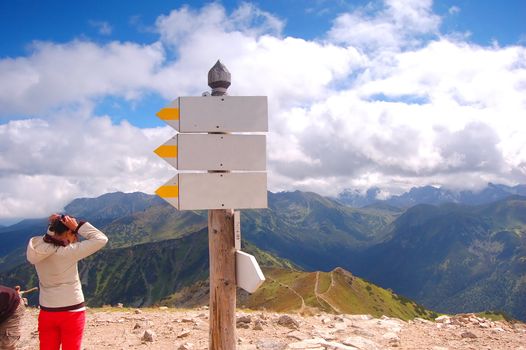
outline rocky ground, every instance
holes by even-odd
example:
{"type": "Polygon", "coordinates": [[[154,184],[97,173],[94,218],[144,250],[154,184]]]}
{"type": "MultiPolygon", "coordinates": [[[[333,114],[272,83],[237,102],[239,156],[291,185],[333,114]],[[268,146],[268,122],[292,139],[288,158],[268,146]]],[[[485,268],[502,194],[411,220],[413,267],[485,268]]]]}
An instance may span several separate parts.
{"type": "MultiPolygon", "coordinates": [[[[429,349],[436,350],[457,349],[526,350],[526,327],[524,323],[495,322],[477,317],[473,315],[441,316],[434,322],[418,319],[407,322],[396,319],[384,317],[377,319],[367,315],[342,315],[320,314],[305,316],[294,314],[279,314],[267,312],[251,312],[237,311],[237,324],[238,350],[335,349],[365,350],[384,349],[429,349]]],[[[208,310],[204,308],[191,310],[184,310],[161,307],[153,309],[137,309],[113,308],[91,309],[87,311],[87,322],[82,349],[154,349],[195,350],[208,349],[208,310]]],[[[28,309],[24,319],[21,349],[38,349],[37,309],[28,309]]]]}

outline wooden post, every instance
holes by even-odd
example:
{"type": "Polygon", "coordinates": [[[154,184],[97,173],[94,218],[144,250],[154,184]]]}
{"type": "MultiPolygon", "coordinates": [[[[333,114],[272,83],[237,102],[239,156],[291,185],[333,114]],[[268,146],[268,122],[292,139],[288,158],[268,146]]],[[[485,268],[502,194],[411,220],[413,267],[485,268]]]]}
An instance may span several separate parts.
{"type": "MultiPolygon", "coordinates": [[[[208,215],[209,245],[210,275],[210,300],[209,309],[210,313],[209,336],[209,350],[236,350],[236,277],[235,254],[234,223],[234,209],[219,209],[217,210],[209,210],[208,215]]],[[[231,83],[231,75],[223,64],[218,60],[208,73],[208,84],[212,89],[212,96],[227,95],[226,91],[231,83]]]]}

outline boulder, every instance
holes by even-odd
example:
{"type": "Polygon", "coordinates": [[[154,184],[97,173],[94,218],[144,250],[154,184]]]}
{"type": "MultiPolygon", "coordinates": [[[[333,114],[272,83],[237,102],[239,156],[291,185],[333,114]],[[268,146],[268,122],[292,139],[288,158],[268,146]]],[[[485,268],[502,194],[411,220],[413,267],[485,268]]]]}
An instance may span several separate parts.
{"type": "Polygon", "coordinates": [[[288,315],[281,315],[278,320],[277,323],[278,325],[292,329],[299,329],[299,323],[290,316],[288,315]]]}
{"type": "Polygon", "coordinates": [[[193,343],[187,342],[182,344],[176,349],[179,350],[190,350],[194,349],[194,347],[193,343]]]}
{"type": "Polygon", "coordinates": [[[143,341],[148,342],[152,342],[154,341],[156,336],[155,332],[149,329],[147,331],[146,329],[141,339],[143,341]]]}
{"type": "Polygon", "coordinates": [[[251,317],[249,315],[245,315],[237,318],[236,322],[236,326],[237,328],[241,328],[248,329],[250,326],[251,321],[251,317]]]}

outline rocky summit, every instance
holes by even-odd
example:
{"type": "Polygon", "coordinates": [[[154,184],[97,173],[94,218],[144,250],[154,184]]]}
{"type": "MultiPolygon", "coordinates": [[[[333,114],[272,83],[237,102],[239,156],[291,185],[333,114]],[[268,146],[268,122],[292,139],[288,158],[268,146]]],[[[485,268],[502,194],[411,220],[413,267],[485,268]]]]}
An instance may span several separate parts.
{"type": "MultiPolygon", "coordinates": [[[[435,350],[459,349],[526,350],[526,325],[520,322],[494,321],[471,314],[438,317],[432,321],[417,318],[409,321],[386,317],[374,318],[369,315],[328,314],[322,313],[313,315],[285,314],[258,311],[252,312],[237,310],[237,324],[238,350],[285,350],[289,349],[346,350],[404,349],[435,350]]],[[[82,349],[157,349],[202,350],[208,349],[208,318],[209,312],[206,307],[188,310],[163,307],[158,308],[130,309],[121,307],[89,309],[87,313],[87,322],[82,349]]],[[[37,309],[29,308],[25,315],[20,349],[38,349],[37,309]]]]}

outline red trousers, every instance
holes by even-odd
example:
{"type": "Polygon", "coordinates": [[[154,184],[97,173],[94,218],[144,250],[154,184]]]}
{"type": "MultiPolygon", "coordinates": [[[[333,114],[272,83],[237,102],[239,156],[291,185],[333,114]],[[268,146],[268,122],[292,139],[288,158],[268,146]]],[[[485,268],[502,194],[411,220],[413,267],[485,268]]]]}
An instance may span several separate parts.
{"type": "Polygon", "coordinates": [[[72,311],[56,312],[51,312],[40,310],[38,321],[38,326],[40,345],[40,350],[59,350],[61,344],[62,346],[62,350],[80,350],[85,322],[85,311],[71,312],[72,311]]]}

